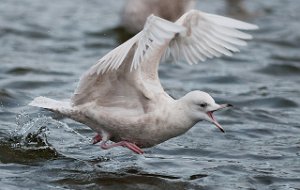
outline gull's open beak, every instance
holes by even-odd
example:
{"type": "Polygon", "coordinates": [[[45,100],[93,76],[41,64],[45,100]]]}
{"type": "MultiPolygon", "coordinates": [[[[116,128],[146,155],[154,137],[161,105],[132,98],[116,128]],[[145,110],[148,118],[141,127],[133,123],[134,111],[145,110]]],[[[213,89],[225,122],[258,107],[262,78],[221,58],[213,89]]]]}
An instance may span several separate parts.
{"type": "Polygon", "coordinates": [[[207,112],[207,114],[211,121],[209,122],[212,122],[217,127],[224,133],[225,133],[224,129],[222,127],[215,118],[213,114],[213,112],[224,108],[231,107],[233,106],[230,104],[220,104],[222,105],[217,105],[215,109],[212,110],[207,112]]]}

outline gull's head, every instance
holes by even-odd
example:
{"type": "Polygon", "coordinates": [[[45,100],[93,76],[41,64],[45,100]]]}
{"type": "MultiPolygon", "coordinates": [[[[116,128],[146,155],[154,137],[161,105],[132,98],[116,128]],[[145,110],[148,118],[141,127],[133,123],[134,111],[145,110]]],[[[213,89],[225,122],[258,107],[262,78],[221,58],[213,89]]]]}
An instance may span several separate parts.
{"type": "Polygon", "coordinates": [[[198,121],[205,120],[211,122],[223,132],[224,132],[224,130],[220,124],[218,122],[214,116],[213,113],[214,112],[227,107],[231,107],[233,105],[229,104],[217,104],[215,101],[208,93],[200,91],[192,91],[184,96],[182,99],[184,100],[186,106],[185,107],[188,114],[193,120],[198,121]]]}

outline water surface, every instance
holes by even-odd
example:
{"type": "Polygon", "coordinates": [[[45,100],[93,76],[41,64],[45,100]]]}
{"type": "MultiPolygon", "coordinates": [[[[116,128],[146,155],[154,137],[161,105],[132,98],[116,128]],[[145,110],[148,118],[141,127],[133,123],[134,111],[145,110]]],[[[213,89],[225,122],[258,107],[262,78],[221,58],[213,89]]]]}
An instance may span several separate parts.
{"type": "MultiPolygon", "coordinates": [[[[184,135],[170,140],[152,148],[146,149],[144,156],[136,155],[123,148],[116,148],[105,151],[89,142],[94,134],[88,127],[44,110],[26,106],[34,97],[43,95],[54,99],[62,99],[70,97],[81,74],[106,53],[118,45],[118,37],[119,15],[123,4],[123,0],[105,1],[54,0],[50,1],[30,0],[2,0],[0,8],[0,169],[0,189],[207,189],[300,189],[300,85],[300,54],[300,32],[299,18],[300,2],[295,0],[247,1],[245,5],[246,13],[234,16],[260,26],[260,30],[253,32],[254,40],[233,57],[212,60],[193,66],[182,63],[177,65],[169,64],[161,65],[159,73],[164,87],[173,97],[179,97],[192,90],[198,89],[209,92],[218,102],[227,102],[235,105],[234,109],[226,110],[216,114],[226,131],[225,135],[221,133],[213,125],[205,122],[199,123],[184,135]]],[[[212,1],[205,0],[198,3],[197,7],[204,11],[225,15],[230,11],[222,0],[212,1]]]]}

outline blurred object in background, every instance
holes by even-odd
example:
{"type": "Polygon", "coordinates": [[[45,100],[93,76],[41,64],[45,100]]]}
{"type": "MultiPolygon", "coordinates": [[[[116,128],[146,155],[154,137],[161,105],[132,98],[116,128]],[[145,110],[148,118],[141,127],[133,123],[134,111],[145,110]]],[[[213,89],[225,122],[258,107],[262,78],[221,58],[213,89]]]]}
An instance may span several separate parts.
{"type": "Polygon", "coordinates": [[[226,7],[227,5],[226,10],[228,15],[236,18],[244,18],[250,16],[249,12],[246,10],[244,5],[243,0],[226,0],[226,7]]]}
{"type": "Polygon", "coordinates": [[[194,7],[195,3],[195,0],[128,0],[123,10],[121,18],[121,24],[126,30],[128,32],[132,34],[138,33],[139,31],[143,29],[144,24],[148,16],[152,14],[163,18],[172,21],[176,20],[183,14],[194,7]]]}

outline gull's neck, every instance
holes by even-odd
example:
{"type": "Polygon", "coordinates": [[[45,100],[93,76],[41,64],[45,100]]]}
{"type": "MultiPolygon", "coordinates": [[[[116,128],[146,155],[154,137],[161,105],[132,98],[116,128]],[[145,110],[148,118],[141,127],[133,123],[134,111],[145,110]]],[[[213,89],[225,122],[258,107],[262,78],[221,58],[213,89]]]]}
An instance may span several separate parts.
{"type": "Polygon", "coordinates": [[[189,107],[188,103],[184,95],[183,97],[179,99],[174,101],[174,104],[171,109],[172,109],[173,114],[172,114],[174,118],[172,119],[176,120],[179,125],[177,126],[180,128],[185,131],[189,130],[192,127],[198,122],[201,120],[195,117],[194,117],[193,113],[189,107]]]}

